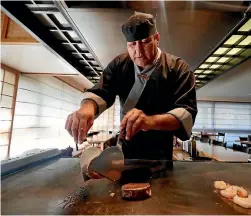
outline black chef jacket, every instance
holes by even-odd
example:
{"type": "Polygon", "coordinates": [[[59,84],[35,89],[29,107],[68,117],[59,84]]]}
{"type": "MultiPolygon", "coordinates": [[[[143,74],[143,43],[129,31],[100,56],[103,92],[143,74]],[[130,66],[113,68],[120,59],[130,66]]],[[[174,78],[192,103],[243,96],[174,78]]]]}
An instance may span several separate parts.
{"type": "MultiPolygon", "coordinates": [[[[172,160],[173,144],[173,137],[174,135],[182,140],[188,140],[191,134],[191,130],[197,114],[197,108],[195,86],[195,78],[187,63],[182,59],[162,51],[159,63],[154,71],[153,71],[135,108],[141,110],[147,115],[164,114],[169,113],[177,118],[182,126],[176,131],[157,131],[153,130],[147,131],[141,131],[132,137],[130,141],[123,141],[122,148],[126,159],[157,159],[172,160]]],[[[134,65],[127,52],[114,58],[105,69],[97,85],[88,90],[84,94],[84,99],[90,99],[96,102],[98,109],[96,117],[106,109],[113,105],[116,96],[119,96],[121,108],[123,106],[130,92],[135,80],[134,65]]]]}

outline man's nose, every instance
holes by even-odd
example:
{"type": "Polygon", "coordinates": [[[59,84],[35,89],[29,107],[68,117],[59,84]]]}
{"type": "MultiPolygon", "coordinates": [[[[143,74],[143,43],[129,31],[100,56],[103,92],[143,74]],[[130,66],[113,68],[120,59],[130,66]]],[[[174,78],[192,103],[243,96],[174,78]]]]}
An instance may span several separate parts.
{"type": "Polygon", "coordinates": [[[136,41],[135,50],[136,54],[139,58],[141,56],[143,52],[143,48],[141,43],[137,42],[136,41]]]}

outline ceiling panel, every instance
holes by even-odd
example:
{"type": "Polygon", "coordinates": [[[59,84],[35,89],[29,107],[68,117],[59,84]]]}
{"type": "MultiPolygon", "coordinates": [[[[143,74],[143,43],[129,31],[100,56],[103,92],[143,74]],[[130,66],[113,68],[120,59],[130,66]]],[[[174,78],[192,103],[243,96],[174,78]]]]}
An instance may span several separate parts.
{"type": "Polygon", "coordinates": [[[231,70],[224,74],[223,74],[216,79],[210,82],[205,86],[197,90],[197,98],[200,100],[233,101],[247,101],[251,102],[251,59],[249,59],[231,70]]]}
{"type": "Polygon", "coordinates": [[[50,51],[40,44],[35,45],[1,45],[1,62],[7,65],[23,72],[46,73],[61,73],[74,74],[78,73],[78,71],[50,52],[50,51]]]}
{"type": "MultiPolygon", "coordinates": [[[[173,9],[167,10],[162,9],[157,12],[157,26],[161,36],[160,44],[160,48],[175,55],[183,58],[188,62],[193,70],[216,45],[238,22],[241,18],[241,13],[232,13],[219,11],[182,9],[178,10],[173,9]]],[[[115,57],[126,49],[126,43],[123,35],[121,31],[121,25],[132,15],[133,11],[126,9],[104,9],[69,9],[69,14],[96,54],[104,67],[115,57]]]]}

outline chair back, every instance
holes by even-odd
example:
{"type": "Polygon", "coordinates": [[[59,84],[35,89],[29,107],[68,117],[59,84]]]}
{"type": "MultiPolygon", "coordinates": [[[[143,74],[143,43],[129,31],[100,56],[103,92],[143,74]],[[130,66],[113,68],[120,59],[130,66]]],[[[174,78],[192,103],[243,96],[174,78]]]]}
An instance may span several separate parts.
{"type": "Polygon", "coordinates": [[[249,139],[246,137],[240,137],[238,138],[242,141],[247,141],[249,139]]]}

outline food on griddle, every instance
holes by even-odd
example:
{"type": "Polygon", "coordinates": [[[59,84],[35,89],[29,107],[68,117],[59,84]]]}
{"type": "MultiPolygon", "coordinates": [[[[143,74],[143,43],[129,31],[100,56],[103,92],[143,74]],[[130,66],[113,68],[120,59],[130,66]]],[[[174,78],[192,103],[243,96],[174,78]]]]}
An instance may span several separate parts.
{"type": "Polygon", "coordinates": [[[237,194],[237,190],[232,186],[229,187],[225,189],[220,191],[221,195],[229,199],[233,199],[237,194]]]}
{"type": "Polygon", "coordinates": [[[125,199],[136,200],[140,200],[145,199],[151,197],[151,191],[150,184],[148,183],[129,183],[124,185],[123,185],[121,189],[122,195],[123,198],[125,199]]]}
{"type": "Polygon", "coordinates": [[[246,190],[242,187],[237,186],[233,186],[233,188],[237,191],[237,195],[240,197],[246,198],[247,196],[248,198],[248,191],[246,190]]]}
{"type": "Polygon", "coordinates": [[[251,208],[251,195],[248,195],[248,191],[242,187],[234,185],[227,184],[223,181],[215,181],[214,184],[215,188],[219,189],[221,195],[229,199],[233,200],[233,202],[240,206],[244,208],[251,208]]]}
{"type": "Polygon", "coordinates": [[[227,188],[227,184],[223,181],[215,181],[214,184],[215,188],[222,190],[222,189],[226,189],[227,188]]]}
{"type": "Polygon", "coordinates": [[[240,206],[244,208],[251,208],[251,195],[250,195],[247,197],[246,198],[240,197],[238,195],[233,198],[233,202],[240,206]]]}

